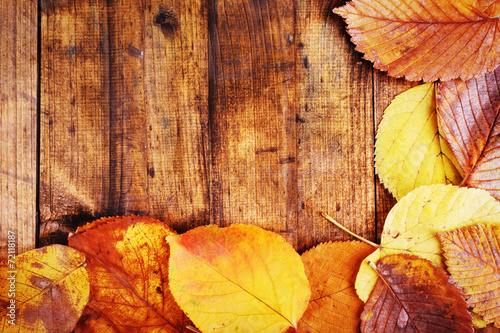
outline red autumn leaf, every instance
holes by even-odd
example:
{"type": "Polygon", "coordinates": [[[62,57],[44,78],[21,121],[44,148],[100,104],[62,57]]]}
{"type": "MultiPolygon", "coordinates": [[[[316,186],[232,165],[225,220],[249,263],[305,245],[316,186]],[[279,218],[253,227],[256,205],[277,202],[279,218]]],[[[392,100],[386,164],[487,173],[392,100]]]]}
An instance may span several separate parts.
{"type": "Polygon", "coordinates": [[[464,174],[462,185],[488,190],[495,198],[500,199],[500,166],[499,162],[500,152],[500,67],[493,72],[486,74],[476,79],[471,79],[465,82],[456,80],[439,84],[437,102],[438,100],[438,118],[442,131],[452,150],[464,174]]]}
{"type": "Polygon", "coordinates": [[[307,309],[298,324],[298,331],[302,333],[315,332],[319,333],[328,332],[359,332],[360,317],[364,304],[357,296],[354,286],[355,279],[361,263],[365,257],[374,251],[373,246],[357,241],[348,242],[332,242],[320,244],[301,255],[305,271],[311,285],[311,298],[307,309]]]}
{"type": "Polygon", "coordinates": [[[343,7],[335,9],[334,12],[344,17],[348,25],[348,31],[352,37],[352,41],[357,45],[356,50],[364,53],[364,57],[373,62],[375,68],[387,71],[389,75],[399,77],[404,76],[409,80],[423,80],[427,82],[460,78],[465,80],[495,69],[500,63],[500,39],[496,37],[500,29],[499,6],[497,2],[490,0],[485,1],[419,0],[408,1],[402,0],[353,0],[343,7]]]}
{"type": "Polygon", "coordinates": [[[416,256],[404,254],[398,254],[385,257],[379,260],[376,268],[379,278],[369,298],[361,315],[362,322],[361,327],[361,332],[431,332],[435,333],[442,332],[473,332],[471,315],[467,312],[467,305],[460,291],[449,279],[443,270],[432,265],[430,261],[416,256]]]}
{"type": "Polygon", "coordinates": [[[464,291],[467,302],[474,311],[482,316],[488,322],[494,322],[496,327],[500,327],[500,264],[499,260],[500,256],[500,226],[478,224],[473,226],[466,227],[447,232],[437,234],[442,243],[448,271],[456,282],[464,291]]]}
{"type": "Polygon", "coordinates": [[[87,308],[77,327],[75,332],[189,332],[185,328],[187,320],[182,311],[175,302],[168,286],[168,272],[169,250],[164,237],[176,234],[160,221],[143,217],[131,216],[129,217],[103,218],[78,229],[76,233],[69,237],[69,245],[83,252],[87,259],[87,269],[91,286],[89,301],[87,308]]]}

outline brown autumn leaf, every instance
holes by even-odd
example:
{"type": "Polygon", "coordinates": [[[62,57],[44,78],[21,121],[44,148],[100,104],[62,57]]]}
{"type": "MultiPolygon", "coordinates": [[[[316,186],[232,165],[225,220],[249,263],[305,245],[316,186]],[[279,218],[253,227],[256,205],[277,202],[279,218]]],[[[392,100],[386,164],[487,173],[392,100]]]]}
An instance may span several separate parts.
{"type": "Polygon", "coordinates": [[[451,231],[437,234],[442,244],[448,271],[459,286],[464,290],[467,302],[473,311],[483,316],[483,319],[489,322],[494,322],[495,326],[500,327],[500,227],[491,225],[477,224],[477,225],[461,228],[451,231]]]}
{"type": "Polygon", "coordinates": [[[357,50],[364,53],[364,58],[373,62],[375,68],[387,71],[390,76],[404,77],[408,80],[431,82],[439,79],[445,81],[457,78],[468,79],[493,70],[500,64],[500,40],[496,35],[500,29],[499,17],[500,9],[497,1],[487,0],[415,0],[411,1],[399,0],[353,0],[344,6],[333,10],[345,19],[348,25],[348,31],[357,50]]]}
{"type": "Polygon", "coordinates": [[[364,304],[355,293],[354,282],[360,265],[364,258],[375,250],[372,246],[362,242],[354,241],[347,242],[332,242],[320,244],[301,255],[305,270],[311,286],[311,298],[307,309],[298,324],[298,332],[304,333],[315,332],[321,333],[326,332],[359,332],[360,317],[364,304]]]}
{"type": "Polygon", "coordinates": [[[185,332],[186,318],[171,295],[168,284],[168,270],[169,250],[164,237],[176,234],[160,221],[144,217],[130,216],[128,217],[103,218],[78,229],[75,234],[68,238],[69,245],[85,253],[88,262],[87,266],[91,287],[87,313],[78,324],[77,331],[84,332],[160,332],[185,332]]]}
{"type": "Polygon", "coordinates": [[[462,185],[470,187],[475,187],[489,191],[496,199],[500,199],[500,167],[499,163],[500,151],[500,67],[493,72],[486,74],[476,79],[471,79],[465,82],[457,80],[440,83],[438,87],[438,94],[437,98],[438,106],[437,113],[442,132],[450,146],[464,174],[462,185]]]}
{"type": "Polygon", "coordinates": [[[443,270],[432,265],[430,261],[416,256],[405,254],[399,254],[383,257],[377,264],[376,268],[379,278],[369,298],[361,315],[361,332],[430,332],[434,333],[443,332],[474,332],[471,324],[472,318],[467,311],[467,305],[460,291],[450,280],[443,270]]]}
{"type": "Polygon", "coordinates": [[[0,275],[1,279],[0,288],[0,332],[43,332],[58,333],[71,332],[75,326],[89,298],[89,280],[85,267],[85,256],[79,251],[70,247],[56,244],[36,249],[15,256],[11,256],[0,263],[0,275]]]}

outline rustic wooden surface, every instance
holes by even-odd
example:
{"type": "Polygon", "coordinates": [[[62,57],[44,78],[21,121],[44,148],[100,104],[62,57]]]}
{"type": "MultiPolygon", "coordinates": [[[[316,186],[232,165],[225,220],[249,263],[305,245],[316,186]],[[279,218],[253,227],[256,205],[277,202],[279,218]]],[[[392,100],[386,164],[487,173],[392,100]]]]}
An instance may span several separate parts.
{"type": "Polygon", "coordinates": [[[395,201],[375,177],[373,166],[373,147],[376,128],[384,109],[396,95],[416,84],[391,78],[377,71],[354,50],[341,19],[330,11],[346,2],[313,0],[164,0],[3,0],[0,4],[0,131],[2,142],[0,153],[0,258],[7,255],[7,230],[17,231],[18,253],[49,243],[66,243],[67,234],[78,226],[103,216],[131,214],[147,215],[162,220],[180,233],[208,223],[226,226],[232,223],[249,223],[280,233],[300,252],[324,241],[351,238],[318,215],[324,211],[358,234],[372,240],[378,240],[386,216],[395,201]]]}
{"type": "MultiPolygon", "coordinates": [[[[332,13],[333,8],[343,5],[345,1],[229,0],[121,0],[41,0],[38,8],[40,29],[36,29],[36,1],[17,1],[18,15],[3,15],[2,31],[10,30],[18,40],[2,39],[2,73],[9,74],[2,81],[2,138],[8,138],[2,146],[2,222],[2,239],[7,226],[16,225],[28,236],[22,238],[24,249],[33,248],[36,213],[39,209],[39,245],[65,242],[68,233],[80,225],[102,216],[137,214],[158,218],[180,232],[209,223],[226,226],[232,223],[254,224],[281,234],[300,252],[324,241],[351,238],[318,215],[324,211],[358,234],[377,241],[385,217],[395,201],[376,179],[373,167],[374,133],[383,111],[395,95],[415,84],[390,78],[377,71],[354,50],[341,18],[332,13]],[[14,30],[21,20],[27,21],[30,28],[14,30]]],[[[11,11],[15,0],[0,4],[3,12],[11,11]]]]}
{"type": "Polygon", "coordinates": [[[0,61],[0,203],[0,258],[7,258],[7,242],[9,230],[16,233],[17,252],[21,253],[34,248],[36,243],[37,218],[36,214],[37,172],[37,17],[37,6],[35,1],[2,0],[0,7],[0,61]]]}

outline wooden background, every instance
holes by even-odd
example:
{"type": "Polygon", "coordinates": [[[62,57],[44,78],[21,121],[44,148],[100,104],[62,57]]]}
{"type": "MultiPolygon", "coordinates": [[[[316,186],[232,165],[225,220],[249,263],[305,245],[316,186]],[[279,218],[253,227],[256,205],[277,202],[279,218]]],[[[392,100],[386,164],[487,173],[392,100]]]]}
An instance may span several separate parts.
{"type": "Polygon", "coordinates": [[[384,110],[395,95],[416,84],[391,78],[376,70],[353,49],[341,18],[332,13],[333,8],[343,5],[346,1],[308,0],[0,0],[0,259],[7,256],[7,231],[17,231],[18,253],[51,243],[67,243],[66,236],[78,226],[103,216],[138,214],[157,218],[181,233],[200,225],[241,223],[252,224],[280,233],[301,253],[320,242],[352,238],[321,217],[318,212],[326,212],[356,233],[371,240],[378,240],[385,217],[395,201],[376,179],[373,166],[373,148],[375,131],[384,110]]]}
{"type": "Polygon", "coordinates": [[[5,256],[8,230],[18,231],[18,253],[51,243],[65,243],[67,235],[78,226],[102,216],[137,214],[157,218],[181,233],[200,225],[213,224],[224,226],[234,223],[253,224],[282,234],[300,253],[323,241],[351,238],[319,215],[324,211],[358,234],[376,241],[386,216],[394,201],[378,182],[373,168],[373,147],[375,130],[384,109],[395,95],[415,84],[390,78],[376,70],[355,51],[341,18],[332,13],[333,8],[343,5],[344,1],[310,0],[32,0],[2,0],[0,7],[0,135],[0,183],[1,255],[5,256]]]}

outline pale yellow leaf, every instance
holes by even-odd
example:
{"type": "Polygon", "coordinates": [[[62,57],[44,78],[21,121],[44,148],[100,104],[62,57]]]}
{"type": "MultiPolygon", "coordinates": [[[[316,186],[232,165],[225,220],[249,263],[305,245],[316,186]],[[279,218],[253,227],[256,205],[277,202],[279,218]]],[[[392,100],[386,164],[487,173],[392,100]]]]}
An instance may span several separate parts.
{"type": "Polygon", "coordinates": [[[375,167],[381,181],[398,200],[414,189],[422,185],[441,184],[459,184],[462,178],[455,158],[447,143],[439,133],[436,109],[436,84],[428,83],[410,89],[396,97],[385,111],[377,132],[375,147],[375,167]]]}
{"type": "Polygon", "coordinates": [[[377,274],[367,263],[372,262],[376,263],[380,259],[390,254],[405,253],[413,254],[429,260],[438,267],[444,267],[443,262],[441,246],[436,233],[450,230],[479,223],[491,223],[500,224],[500,203],[485,191],[481,190],[440,184],[440,185],[421,186],[401,199],[388,214],[381,237],[381,248],[377,250],[366,258],[361,265],[356,281],[355,286],[359,297],[366,302],[376,282],[377,274]]]}

